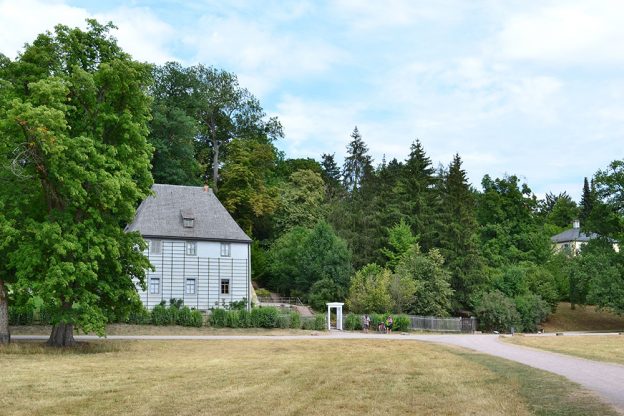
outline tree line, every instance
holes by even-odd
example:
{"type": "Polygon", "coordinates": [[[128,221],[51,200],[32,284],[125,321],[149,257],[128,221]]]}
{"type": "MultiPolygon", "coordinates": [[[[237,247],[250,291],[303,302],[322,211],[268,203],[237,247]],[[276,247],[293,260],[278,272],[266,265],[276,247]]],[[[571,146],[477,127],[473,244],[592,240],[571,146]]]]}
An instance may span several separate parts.
{"type": "Polygon", "coordinates": [[[486,174],[478,190],[469,183],[459,153],[445,166],[435,167],[419,139],[412,143],[403,160],[374,162],[360,131],[354,127],[341,165],[334,154],[322,153],[309,158],[289,158],[274,145],[286,137],[278,118],[267,116],[258,99],[230,72],[201,64],[189,67],[173,62],[160,66],[136,62],[119,47],[109,31],[115,27],[90,20],[85,31],[58,25],[53,32],[40,35],[13,60],[0,56],[0,229],[0,342],[9,340],[7,306],[44,305],[54,324],[49,343],[56,346],[73,343],[73,327],[104,334],[105,324],[141,306],[131,278],[144,284],[145,270],[151,266],[139,250],[145,244],[137,234],[122,232],[153,183],[192,185],[209,184],[234,218],[253,239],[252,266],[254,282],[285,295],[299,296],[319,309],[326,301],[344,299],[353,312],[390,312],[440,315],[476,313],[490,330],[510,326],[531,330],[563,299],[578,305],[589,302],[624,313],[624,260],[611,246],[624,236],[624,161],[615,161],[585,181],[579,205],[565,193],[538,199],[516,175],[493,178],[486,174]],[[598,234],[580,256],[553,252],[549,237],[567,228],[579,217],[584,231],[598,234]]]}

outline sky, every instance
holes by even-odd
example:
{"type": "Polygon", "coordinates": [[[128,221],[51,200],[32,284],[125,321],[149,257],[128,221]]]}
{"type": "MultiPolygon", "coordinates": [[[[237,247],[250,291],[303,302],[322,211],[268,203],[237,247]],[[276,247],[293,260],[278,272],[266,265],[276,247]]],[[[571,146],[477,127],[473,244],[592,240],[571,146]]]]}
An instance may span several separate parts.
{"type": "Polygon", "coordinates": [[[584,180],[624,154],[624,2],[619,0],[576,1],[413,0],[255,1],[178,1],[0,0],[0,52],[14,59],[25,43],[57,24],[84,27],[86,17],[115,23],[118,28],[114,33],[120,45],[136,59],[159,64],[173,60],[189,66],[201,63],[237,73],[241,85],[257,96],[268,115],[280,118],[286,137],[275,144],[290,158],[309,157],[319,160],[322,153],[334,153],[338,162],[342,163],[352,130],[357,126],[376,164],[395,158],[404,161],[414,140],[419,139],[435,167],[449,164],[455,152],[460,155],[472,184],[478,188],[484,174],[496,177],[514,173],[525,181],[538,196],[565,191],[578,201],[584,180]]]}

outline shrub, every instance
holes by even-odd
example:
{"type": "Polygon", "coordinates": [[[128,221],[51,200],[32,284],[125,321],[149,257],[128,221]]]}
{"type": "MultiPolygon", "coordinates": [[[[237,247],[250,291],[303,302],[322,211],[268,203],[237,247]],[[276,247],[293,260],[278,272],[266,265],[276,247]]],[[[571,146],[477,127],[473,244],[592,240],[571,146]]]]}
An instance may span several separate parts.
{"type": "Polygon", "coordinates": [[[290,326],[290,314],[282,314],[277,317],[276,326],[277,327],[282,329],[289,328],[290,326]]]}
{"type": "Polygon", "coordinates": [[[145,308],[144,306],[139,309],[131,312],[126,320],[126,323],[136,325],[147,325],[152,323],[152,317],[150,311],[145,308]]]}
{"type": "Polygon", "coordinates": [[[202,313],[198,310],[192,309],[190,318],[189,322],[189,326],[196,327],[202,327],[204,322],[204,317],[202,313]]]}
{"type": "Polygon", "coordinates": [[[251,322],[253,327],[264,328],[275,328],[277,325],[277,321],[279,314],[278,308],[270,307],[259,307],[261,308],[256,308],[251,311],[251,322]]]}
{"type": "Polygon", "coordinates": [[[232,310],[230,311],[226,311],[225,318],[225,324],[224,326],[231,328],[239,328],[240,326],[240,311],[236,310],[232,310]]]}
{"type": "Polygon", "coordinates": [[[381,314],[372,314],[371,316],[370,314],[371,322],[371,329],[377,330],[378,327],[380,323],[384,323],[385,325],[385,322],[387,315],[381,314]]]}
{"type": "Polygon", "coordinates": [[[239,320],[239,324],[241,328],[248,328],[252,327],[251,312],[245,309],[238,311],[239,320]]]}
{"type": "Polygon", "coordinates": [[[162,301],[160,304],[155,306],[152,311],[151,316],[152,324],[155,325],[162,326],[171,325],[175,324],[175,316],[172,320],[172,315],[170,312],[170,308],[166,307],[165,301],[162,301]]]}
{"type": "Polygon", "coordinates": [[[319,330],[325,330],[327,325],[326,320],[326,316],[323,314],[316,314],[314,318],[314,328],[312,329],[319,330]]]}
{"type": "Polygon", "coordinates": [[[226,325],[226,323],[227,311],[223,309],[213,309],[211,312],[209,321],[211,326],[218,328],[227,326],[226,325]]]}
{"type": "Polygon", "coordinates": [[[246,298],[244,298],[239,301],[234,301],[230,303],[228,308],[231,310],[242,310],[246,309],[247,305],[247,301],[246,298]]]}
{"type": "Polygon", "coordinates": [[[345,325],[345,329],[348,330],[361,330],[362,328],[362,318],[360,315],[352,314],[351,313],[346,316],[345,325]]]}
{"type": "Polygon", "coordinates": [[[479,321],[479,324],[482,329],[488,331],[499,331],[504,332],[509,331],[512,326],[521,329],[521,323],[520,316],[512,299],[509,298],[497,290],[482,295],[476,302],[475,312],[479,321]]]}
{"type": "Polygon", "coordinates": [[[302,329],[307,330],[314,330],[315,322],[315,318],[313,317],[306,317],[306,319],[303,319],[302,322],[302,329]]]}
{"type": "Polygon", "coordinates": [[[518,328],[519,331],[530,332],[537,332],[539,324],[547,318],[551,311],[550,304],[544,300],[539,295],[531,294],[526,294],[524,295],[518,296],[514,299],[515,301],[516,308],[520,316],[521,323],[521,327],[518,328]]]}
{"type": "Polygon", "coordinates": [[[411,322],[410,318],[406,315],[396,315],[398,316],[393,316],[393,330],[404,332],[410,331],[411,327],[411,322]]]}
{"type": "Polygon", "coordinates": [[[301,327],[301,317],[299,313],[293,312],[290,315],[290,323],[289,327],[295,329],[300,329],[301,327]]]}

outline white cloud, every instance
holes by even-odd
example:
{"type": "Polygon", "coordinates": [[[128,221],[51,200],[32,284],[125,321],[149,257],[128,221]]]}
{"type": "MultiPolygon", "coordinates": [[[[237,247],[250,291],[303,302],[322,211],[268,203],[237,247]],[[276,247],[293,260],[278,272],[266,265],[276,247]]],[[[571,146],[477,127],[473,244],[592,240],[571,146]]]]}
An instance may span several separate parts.
{"type": "Polygon", "coordinates": [[[194,30],[183,41],[197,51],[194,60],[201,62],[216,62],[230,70],[235,70],[243,83],[247,87],[255,94],[260,96],[273,90],[282,82],[286,80],[301,79],[308,76],[321,74],[328,70],[336,63],[345,59],[346,55],[342,50],[326,42],[322,38],[315,36],[296,36],[286,33],[281,33],[268,22],[258,22],[237,17],[227,17],[205,16],[194,30]]]}
{"type": "Polygon", "coordinates": [[[503,57],[515,60],[533,60],[551,63],[578,64],[594,66],[598,63],[624,63],[624,50],[620,47],[624,42],[624,2],[617,0],[604,0],[592,2],[584,1],[563,2],[553,6],[546,6],[529,12],[510,14],[503,26],[496,44],[503,57]]]}
{"type": "Polygon", "coordinates": [[[52,31],[55,25],[62,24],[72,27],[86,28],[85,19],[90,18],[96,18],[102,23],[112,20],[119,29],[111,33],[118,39],[119,45],[136,59],[159,63],[173,58],[167,51],[169,43],[174,34],[174,29],[145,8],[120,7],[101,14],[93,14],[82,8],[70,6],[61,1],[25,0],[21,1],[9,0],[0,1],[0,52],[12,58],[16,57],[18,51],[22,50],[25,43],[33,41],[37,35],[47,30],[52,31]]]}
{"type": "Polygon", "coordinates": [[[89,17],[89,13],[83,9],[69,6],[57,1],[48,2],[36,0],[27,0],[19,1],[5,0],[0,2],[0,51],[11,58],[16,57],[18,51],[22,50],[25,43],[33,41],[37,35],[47,30],[52,31],[54,26],[60,23],[70,26],[84,26],[85,19],[89,17]]]}
{"type": "Polygon", "coordinates": [[[171,26],[161,20],[156,16],[147,8],[134,8],[123,6],[122,7],[94,16],[101,22],[106,22],[111,21],[119,28],[114,32],[114,36],[118,39],[120,46],[137,60],[160,64],[177,59],[169,53],[168,47],[175,35],[175,29],[171,26]]]}

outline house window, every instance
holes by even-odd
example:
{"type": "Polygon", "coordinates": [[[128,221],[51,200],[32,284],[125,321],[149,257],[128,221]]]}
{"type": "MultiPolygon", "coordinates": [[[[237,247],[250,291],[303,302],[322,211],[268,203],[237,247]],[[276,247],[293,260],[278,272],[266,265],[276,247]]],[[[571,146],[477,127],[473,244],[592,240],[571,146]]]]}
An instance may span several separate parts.
{"type": "Polygon", "coordinates": [[[196,242],[186,242],[186,255],[191,256],[196,256],[197,254],[197,247],[196,242]]]}
{"type": "Polygon", "coordinates": [[[162,253],[162,240],[151,240],[149,246],[150,254],[159,255],[163,254],[162,253]]]}
{"type": "Polygon", "coordinates": [[[230,283],[229,279],[224,279],[222,280],[221,281],[221,294],[229,294],[230,292],[230,283]]]}
{"type": "Polygon", "coordinates": [[[186,294],[195,294],[196,292],[196,279],[192,278],[187,278],[186,281],[186,294]]]}
{"type": "Polygon", "coordinates": [[[160,279],[158,278],[150,278],[149,291],[150,294],[156,294],[160,293],[160,279]]]}
{"type": "Polygon", "coordinates": [[[221,256],[224,257],[230,257],[231,253],[231,244],[229,243],[221,243],[221,256]]]}
{"type": "Polygon", "coordinates": [[[193,228],[194,226],[194,219],[189,219],[185,218],[184,220],[183,218],[183,226],[186,228],[193,228]]]}

